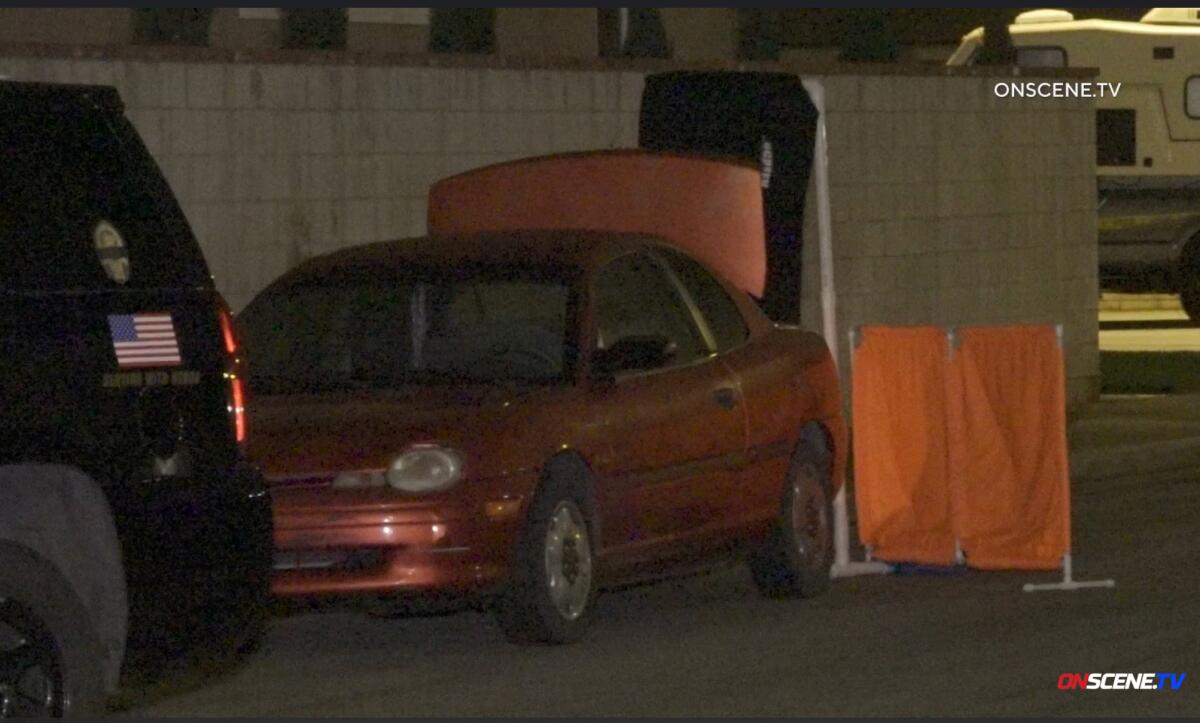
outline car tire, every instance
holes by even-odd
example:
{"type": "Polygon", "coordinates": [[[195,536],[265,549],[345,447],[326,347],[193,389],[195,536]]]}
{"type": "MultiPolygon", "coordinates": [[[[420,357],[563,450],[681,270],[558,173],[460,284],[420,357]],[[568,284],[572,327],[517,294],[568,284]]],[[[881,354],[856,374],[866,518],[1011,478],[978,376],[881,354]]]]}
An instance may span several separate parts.
{"type": "Polygon", "coordinates": [[[1184,276],[1181,282],[1179,291],[1182,308],[1193,323],[1200,324],[1200,268],[1184,271],[1184,276]]]}
{"type": "Polygon", "coordinates": [[[546,481],[533,501],[517,545],[509,584],[496,603],[496,619],[507,639],[515,644],[560,644],[574,642],[581,638],[590,620],[595,593],[593,517],[586,492],[580,484],[551,479],[546,481]]]}
{"type": "Polygon", "coordinates": [[[75,592],[54,566],[21,547],[0,543],[0,663],[0,717],[22,713],[43,716],[98,716],[104,711],[105,695],[102,645],[90,622],[90,617],[75,592]]]}
{"type": "Polygon", "coordinates": [[[1181,306],[1192,322],[1200,325],[1200,236],[1195,236],[1183,247],[1176,276],[1176,285],[1180,296],[1181,306]]]}
{"type": "Polygon", "coordinates": [[[813,435],[813,439],[803,439],[793,454],[784,486],[779,516],[766,544],[752,555],[748,565],[759,593],[772,598],[811,598],[824,592],[830,587],[830,571],[833,555],[831,481],[831,461],[829,453],[822,443],[814,440],[821,435],[813,435]]]}

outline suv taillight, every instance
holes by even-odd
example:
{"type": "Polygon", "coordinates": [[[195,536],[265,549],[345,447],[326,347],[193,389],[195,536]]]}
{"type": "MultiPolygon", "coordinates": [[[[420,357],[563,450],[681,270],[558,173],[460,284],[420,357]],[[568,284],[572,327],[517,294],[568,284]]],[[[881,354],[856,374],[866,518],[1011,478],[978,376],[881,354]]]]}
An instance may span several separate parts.
{"type": "Polygon", "coordinates": [[[229,386],[228,402],[227,407],[233,427],[236,441],[240,444],[246,440],[246,420],[245,399],[242,374],[242,359],[237,355],[238,345],[231,314],[223,303],[219,311],[219,321],[225,349],[228,356],[227,365],[224,374],[229,386]]]}
{"type": "Polygon", "coordinates": [[[232,317],[230,313],[226,308],[221,307],[219,314],[220,325],[226,352],[231,355],[236,354],[238,346],[236,337],[233,326],[232,317]]]}
{"type": "Polygon", "coordinates": [[[233,420],[236,441],[240,444],[246,440],[246,418],[242,380],[233,373],[229,373],[231,403],[229,410],[233,420]]]}

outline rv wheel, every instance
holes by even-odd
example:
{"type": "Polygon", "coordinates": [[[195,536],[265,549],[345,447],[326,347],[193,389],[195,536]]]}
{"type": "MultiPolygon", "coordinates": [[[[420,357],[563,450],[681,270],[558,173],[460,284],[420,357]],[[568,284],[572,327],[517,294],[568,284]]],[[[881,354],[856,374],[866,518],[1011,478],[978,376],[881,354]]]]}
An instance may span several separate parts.
{"type": "Polygon", "coordinates": [[[1200,277],[1194,276],[1190,279],[1185,281],[1180,290],[1181,302],[1183,308],[1192,322],[1200,324],[1200,277]]]}
{"type": "Polygon", "coordinates": [[[1181,266],[1179,270],[1178,287],[1183,309],[1194,323],[1200,324],[1200,236],[1191,240],[1184,250],[1181,266]]]}

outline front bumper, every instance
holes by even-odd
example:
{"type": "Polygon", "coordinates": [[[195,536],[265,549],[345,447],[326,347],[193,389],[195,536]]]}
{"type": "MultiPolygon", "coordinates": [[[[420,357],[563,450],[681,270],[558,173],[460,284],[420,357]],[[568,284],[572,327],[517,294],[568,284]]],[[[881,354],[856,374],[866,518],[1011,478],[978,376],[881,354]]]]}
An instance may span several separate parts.
{"type": "Polygon", "coordinates": [[[273,490],[275,555],[271,592],[280,596],[370,593],[438,593],[461,594],[484,592],[501,585],[507,577],[511,553],[519,525],[518,506],[502,517],[489,517],[483,504],[448,500],[436,502],[408,502],[389,499],[389,490],[283,489],[273,490]]]}

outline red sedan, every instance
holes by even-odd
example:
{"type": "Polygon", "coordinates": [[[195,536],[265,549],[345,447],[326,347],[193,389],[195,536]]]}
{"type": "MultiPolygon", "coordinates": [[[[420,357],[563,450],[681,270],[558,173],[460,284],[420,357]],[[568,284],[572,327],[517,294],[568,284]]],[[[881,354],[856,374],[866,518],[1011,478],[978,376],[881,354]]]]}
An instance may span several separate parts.
{"type": "Polygon", "coordinates": [[[276,594],[485,594],[510,640],[559,643],[579,637],[601,587],[669,574],[737,553],[748,558],[755,582],[766,595],[811,596],[828,588],[832,549],[830,501],[840,487],[847,443],[835,366],[820,336],[771,323],[749,298],[677,248],[652,237],[598,232],[532,231],[393,241],[356,247],[309,260],[276,281],[250,304],[240,318],[250,354],[251,413],[248,451],[273,483],[276,594]]]}

